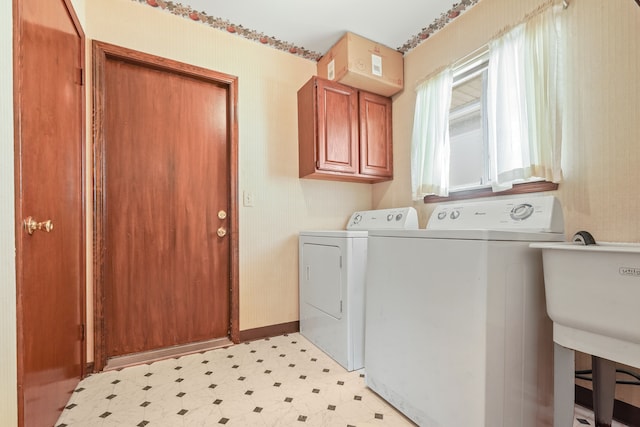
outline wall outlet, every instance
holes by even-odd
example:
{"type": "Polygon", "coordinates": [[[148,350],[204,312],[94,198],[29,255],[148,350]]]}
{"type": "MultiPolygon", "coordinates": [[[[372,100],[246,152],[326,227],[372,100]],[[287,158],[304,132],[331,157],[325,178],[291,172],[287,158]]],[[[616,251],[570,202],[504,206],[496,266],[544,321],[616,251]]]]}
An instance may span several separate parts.
{"type": "Polygon", "coordinates": [[[243,191],[243,205],[246,207],[250,207],[254,206],[254,196],[252,192],[245,191],[244,193],[243,191]]]}

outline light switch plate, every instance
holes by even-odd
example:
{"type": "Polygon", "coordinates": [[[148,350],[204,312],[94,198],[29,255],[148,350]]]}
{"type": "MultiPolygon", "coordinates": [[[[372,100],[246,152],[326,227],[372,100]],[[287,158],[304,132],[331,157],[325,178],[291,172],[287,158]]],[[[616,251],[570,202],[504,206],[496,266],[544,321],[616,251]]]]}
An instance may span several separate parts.
{"type": "Polygon", "coordinates": [[[254,196],[252,192],[244,191],[243,194],[243,205],[246,207],[250,207],[254,206],[254,196]]]}

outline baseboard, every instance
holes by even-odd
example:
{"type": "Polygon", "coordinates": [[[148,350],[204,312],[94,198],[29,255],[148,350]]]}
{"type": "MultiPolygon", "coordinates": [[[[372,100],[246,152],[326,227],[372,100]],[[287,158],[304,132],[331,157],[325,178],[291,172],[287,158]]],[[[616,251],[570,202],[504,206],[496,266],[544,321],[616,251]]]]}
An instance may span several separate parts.
{"type": "Polygon", "coordinates": [[[291,333],[299,332],[299,321],[291,322],[267,326],[253,329],[243,330],[239,332],[240,342],[251,341],[291,333]]]}
{"type": "MultiPolygon", "coordinates": [[[[299,332],[299,321],[290,322],[257,328],[245,330],[239,332],[240,342],[251,341],[291,333],[299,332]]],[[[94,362],[90,362],[86,364],[85,376],[94,373],[94,362]]]]}
{"type": "MultiPolygon", "coordinates": [[[[616,399],[614,402],[614,413],[613,418],[618,421],[630,427],[640,427],[640,408],[634,406],[625,402],[616,399]]],[[[586,408],[593,410],[592,390],[578,385],[575,385],[575,403],[586,408]]]]}

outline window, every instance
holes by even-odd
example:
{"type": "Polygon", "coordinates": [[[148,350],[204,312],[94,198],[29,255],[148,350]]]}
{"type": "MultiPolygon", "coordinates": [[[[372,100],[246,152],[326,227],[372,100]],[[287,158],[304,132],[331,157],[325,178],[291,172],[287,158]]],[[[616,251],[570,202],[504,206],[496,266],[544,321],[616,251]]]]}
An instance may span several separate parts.
{"type": "MultiPolygon", "coordinates": [[[[560,69],[559,52],[559,30],[552,6],[489,43],[485,50],[458,65],[446,69],[418,87],[412,141],[412,189],[415,200],[431,195],[449,197],[449,191],[468,194],[470,190],[511,191],[514,185],[535,181],[557,183],[561,180],[560,160],[562,129],[560,93],[558,87],[560,69]]],[[[537,192],[546,187],[535,184],[537,192]]]]}
{"type": "Polygon", "coordinates": [[[490,182],[490,159],[488,154],[487,133],[486,89],[487,81],[488,56],[486,52],[468,63],[453,70],[453,77],[451,103],[449,114],[450,155],[449,186],[450,191],[464,190],[485,185],[490,182]]]}

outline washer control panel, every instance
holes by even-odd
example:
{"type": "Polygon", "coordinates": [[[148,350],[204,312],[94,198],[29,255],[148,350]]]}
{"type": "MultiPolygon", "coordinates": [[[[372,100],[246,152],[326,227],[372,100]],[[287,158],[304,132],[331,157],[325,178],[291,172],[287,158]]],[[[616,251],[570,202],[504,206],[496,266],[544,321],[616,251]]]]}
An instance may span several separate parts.
{"type": "Polygon", "coordinates": [[[559,201],[553,196],[540,196],[542,197],[519,198],[478,202],[463,202],[439,205],[432,214],[427,225],[426,229],[440,229],[461,230],[476,229],[533,231],[562,233],[564,229],[563,217],[559,201]]]}
{"type": "Polygon", "coordinates": [[[412,207],[406,207],[404,208],[396,208],[376,210],[354,212],[351,216],[347,224],[346,230],[361,230],[384,229],[418,229],[417,211],[412,207]]]}

